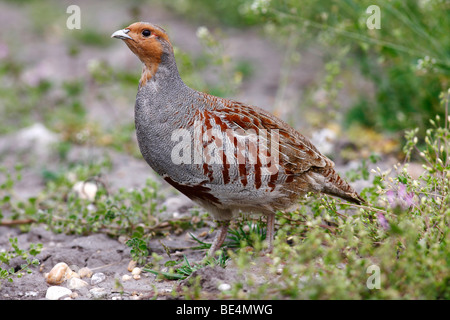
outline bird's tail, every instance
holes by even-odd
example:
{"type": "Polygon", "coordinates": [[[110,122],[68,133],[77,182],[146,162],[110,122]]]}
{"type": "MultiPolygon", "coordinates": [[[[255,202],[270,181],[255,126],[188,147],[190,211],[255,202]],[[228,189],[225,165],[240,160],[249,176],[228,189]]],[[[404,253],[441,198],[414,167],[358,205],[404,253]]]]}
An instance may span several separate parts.
{"type": "Polygon", "coordinates": [[[352,203],[361,204],[365,203],[365,200],[343,179],[339,176],[333,168],[321,168],[316,170],[316,172],[319,173],[325,177],[325,182],[323,186],[322,192],[330,195],[339,197],[352,203]]]}

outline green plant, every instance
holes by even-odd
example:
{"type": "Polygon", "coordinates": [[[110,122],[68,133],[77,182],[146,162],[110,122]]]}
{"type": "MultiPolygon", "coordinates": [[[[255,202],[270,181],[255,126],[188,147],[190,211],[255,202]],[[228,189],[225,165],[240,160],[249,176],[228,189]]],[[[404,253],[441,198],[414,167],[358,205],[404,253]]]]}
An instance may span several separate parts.
{"type": "MultiPolygon", "coordinates": [[[[259,246],[265,239],[266,235],[266,231],[260,219],[256,221],[251,220],[247,222],[245,218],[242,220],[237,221],[236,226],[229,229],[228,234],[227,241],[222,245],[226,248],[241,248],[247,246],[259,246]]],[[[211,243],[206,243],[197,238],[194,234],[190,233],[190,238],[195,241],[200,245],[191,248],[197,250],[206,250],[211,247],[211,243]]]]}
{"type": "Polygon", "coordinates": [[[219,257],[215,258],[211,258],[207,259],[200,263],[190,263],[185,255],[180,266],[177,261],[170,260],[165,263],[165,267],[169,267],[170,268],[168,272],[151,269],[147,268],[143,268],[144,271],[152,273],[156,275],[161,276],[169,280],[182,280],[192,275],[195,271],[210,265],[218,265],[225,269],[226,264],[228,260],[228,256],[223,252],[219,257]]]}
{"type": "Polygon", "coordinates": [[[12,282],[14,277],[22,277],[24,272],[31,273],[32,271],[29,267],[39,265],[39,260],[31,257],[34,257],[42,251],[43,245],[39,243],[38,244],[30,243],[28,250],[22,249],[19,247],[17,237],[8,239],[11,247],[9,250],[0,252],[0,289],[1,287],[1,282],[4,280],[12,282]],[[11,260],[18,257],[22,258],[26,262],[17,267],[3,268],[4,266],[8,266],[11,260]]]}
{"type": "Polygon", "coordinates": [[[228,237],[225,246],[231,248],[241,248],[247,246],[257,247],[265,240],[266,236],[266,229],[262,225],[261,219],[255,222],[247,221],[247,223],[241,222],[234,228],[230,228],[228,237]]]}
{"type": "Polygon", "coordinates": [[[149,254],[149,249],[148,249],[146,241],[140,238],[136,237],[134,237],[126,242],[127,246],[131,247],[130,253],[132,257],[133,260],[140,264],[142,264],[146,261],[147,257],[149,254]]]}

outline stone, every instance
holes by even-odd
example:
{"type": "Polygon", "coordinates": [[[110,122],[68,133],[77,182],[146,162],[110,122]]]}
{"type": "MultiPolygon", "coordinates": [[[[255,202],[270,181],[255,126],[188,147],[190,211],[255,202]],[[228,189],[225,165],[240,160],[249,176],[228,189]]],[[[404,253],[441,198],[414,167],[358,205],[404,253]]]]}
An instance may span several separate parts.
{"type": "Polygon", "coordinates": [[[92,275],[91,280],[91,285],[95,285],[105,280],[106,278],[105,274],[101,273],[96,273],[92,275]]]}
{"type": "Polygon", "coordinates": [[[90,290],[89,291],[92,296],[92,298],[97,299],[101,299],[106,297],[107,295],[107,293],[105,289],[103,288],[94,288],[90,290]]]}
{"type": "Polygon", "coordinates": [[[135,267],[137,266],[137,262],[133,260],[131,260],[128,265],[127,270],[130,272],[132,272],[135,267]]]}
{"type": "Polygon", "coordinates": [[[93,271],[86,267],[81,268],[78,272],[79,276],[82,278],[91,278],[93,274],[93,271]]]}
{"type": "Polygon", "coordinates": [[[133,274],[131,275],[140,275],[142,271],[141,268],[136,267],[134,268],[133,269],[131,273],[133,274]]]}
{"type": "Polygon", "coordinates": [[[83,181],[79,181],[74,184],[74,185],[72,189],[78,194],[79,198],[84,199],[91,201],[94,201],[98,188],[96,183],[91,182],[87,181],[87,182],[83,181]]]}
{"type": "Polygon", "coordinates": [[[61,298],[72,294],[72,292],[70,289],[60,286],[52,286],[47,289],[46,295],[45,297],[50,300],[58,300],[61,298]]]}
{"type": "Polygon", "coordinates": [[[231,285],[226,283],[223,283],[219,285],[218,288],[221,291],[227,291],[231,289],[231,285]]]}
{"type": "Polygon", "coordinates": [[[85,287],[89,285],[86,281],[74,277],[69,280],[67,286],[70,289],[79,289],[85,287]]]}
{"type": "Polygon", "coordinates": [[[78,293],[77,292],[73,292],[70,294],[70,297],[71,299],[75,299],[79,297],[78,293]]]}
{"type": "Polygon", "coordinates": [[[25,297],[35,297],[39,294],[38,293],[37,291],[28,291],[26,292],[25,293],[25,297]]]}
{"type": "Polygon", "coordinates": [[[49,155],[51,152],[51,147],[60,140],[59,136],[49,130],[41,123],[35,123],[29,127],[21,129],[15,133],[3,138],[0,138],[0,153],[4,152],[9,149],[14,149],[16,152],[21,151],[27,151],[37,156],[35,157],[48,159],[49,155]]]}
{"type": "Polygon", "coordinates": [[[133,278],[129,275],[126,274],[122,276],[122,281],[128,281],[132,279],[133,278]]]}
{"type": "Polygon", "coordinates": [[[58,285],[65,281],[66,279],[66,275],[72,273],[72,271],[66,263],[62,262],[56,264],[46,276],[46,280],[48,284],[54,285],[58,285]]]}
{"type": "Polygon", "coordinates": [[[73,278],[77,278],[79,279],[80,277],[78,273],[71,270],[68,270],[65,275],[65,280],[68,280],[73,278]]]}

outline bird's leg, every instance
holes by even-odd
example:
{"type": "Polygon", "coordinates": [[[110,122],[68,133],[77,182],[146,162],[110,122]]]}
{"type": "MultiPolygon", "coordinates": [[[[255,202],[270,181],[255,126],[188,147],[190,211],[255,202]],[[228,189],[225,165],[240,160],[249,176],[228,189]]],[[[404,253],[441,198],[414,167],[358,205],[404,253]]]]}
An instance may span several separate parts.
{"type": "Polygon", "coordinates": [[[217,250],[219,250],[227,236],[228,229],[230,222],[228,221],[219,221],[218,224],[219,228],[216,236],[212,244],[208,253],[208,256],[213,256],[217,250]]]}
{"type": "Polygon", "coordinates": [[[272,213],[267,215],[267,226],[266,239],[268,242],[268,247],[266,252],[270,254],[273,250],[274,231],[275,215],[276,214],[272,213]]]}

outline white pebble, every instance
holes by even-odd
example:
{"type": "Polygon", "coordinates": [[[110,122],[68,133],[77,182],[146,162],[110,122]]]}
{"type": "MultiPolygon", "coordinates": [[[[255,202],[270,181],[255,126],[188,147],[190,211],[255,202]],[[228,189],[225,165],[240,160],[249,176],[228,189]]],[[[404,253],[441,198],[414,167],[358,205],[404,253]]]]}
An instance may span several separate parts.
{"type": "Polygon", "coordinates": [[[94,288],[90,290],[89,291],[94,299],[101,299],[105,297],[106,297],[107,293],[105,289],[103,288],[94,288]]]}
{"type": "Polygon", "coordinates": [[[79,289],[88,286],[88,283],[85,281],[74,277],[69,280],[67,285],[69,289],[79,289]]]}
{"type": "Polygon", "coordinates": [[[46,295],[45,297],[50,300],[57,300],[64,296],[72,294],[72,291],[69,289],[64,287],[58,286],[52,286],[47,289],[46,295]]]}
{"type": "Polygon", "coordinates": [[[133,278],[129,275],[126,274],[122,276],[122,281],[128,281],[132,279],[133,278]]]}
{"type": "Polygon", "coordinates": [[[218,288],[221,291],[227,291],[231,289],[231,285],[226,283],[223,283],[219,285],[218,288]]]}
{"type": "Polygon", "coordinates": [[[133,300],[140,300],[141,298],[141,296],[137,294],[133,295],[132,294],[130,298],[133,300]]]}
{"type": "Polygon", "coordinates": [[[79,181],[74,184],[73,189],[78,195],[81,199],[86,199],[90,201],[96,200],[95,199],[95,198],[98,188],[96,184],[91,182],[79,181]]]}
{"type": "Polygon", "coordinates": [[[138,274],[135,274],[131,277],[133,277],[133,279],[138,280],[142,277],[138,274]]]}
{"type": "Polygon", "coordinates": [[[105,280],[106,278],[105,274],[101,273],[96,273],[92,275],[91,280],[91,285],[95,285],[105,280]]]}
{"type": "Polygon", "coordinates": [[[28,296],[32,297],[36,297],[38,294],[38,292],[34,291],[27,291],[29,292],[25,292],[25,297],[29,297],[28,296]]]}
{"type": "Polygon", "coordinates": [[[140,275],[142,271],[140,268],[136,267],[134,268],[133,268],[131,273],[133,274],[131,275],[140,275]]]}

